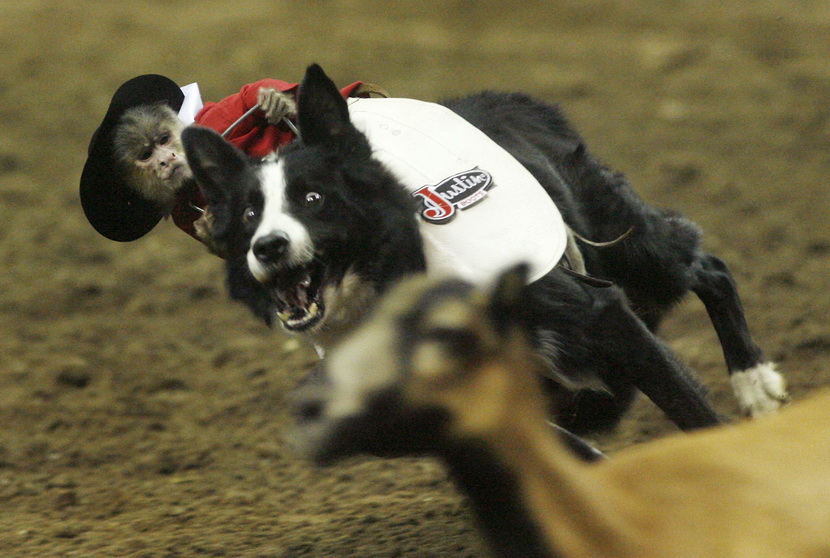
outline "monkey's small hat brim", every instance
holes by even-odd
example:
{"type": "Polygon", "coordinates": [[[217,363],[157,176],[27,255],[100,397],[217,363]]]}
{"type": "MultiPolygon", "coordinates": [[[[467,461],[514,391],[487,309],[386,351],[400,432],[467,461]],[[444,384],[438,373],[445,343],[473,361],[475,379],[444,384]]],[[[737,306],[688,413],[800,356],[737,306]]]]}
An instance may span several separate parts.
{"type": "Polygon", "coordinates": [[[140,195],[128,185],[124,171],[116,164],[113,144],[115,127],[125,111],[136,106],[165,102],[176,112],[180,111],[185,96],[177,84],[168,78],[157,74],[147,74],[128,80],[115,92],[102,122],[92,137],[88,150],[88,156],[80,179],[80,199],[86,217],[95,230],[106,238],[121,242],[133,241],[147,234],[164,217],[164,212],[155,204],[140,195]]]}

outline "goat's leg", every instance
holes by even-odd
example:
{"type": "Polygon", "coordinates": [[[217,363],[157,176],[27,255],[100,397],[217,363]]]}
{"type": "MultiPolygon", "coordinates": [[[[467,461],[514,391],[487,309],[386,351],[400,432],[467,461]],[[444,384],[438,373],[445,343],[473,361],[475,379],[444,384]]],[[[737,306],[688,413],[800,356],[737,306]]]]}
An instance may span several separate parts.
{"type": "Polygon", "coordinates": [[[735,282],[725,263],[713,255],[703,255],[697,262],[694,272],[694,282],[691,287],[703,303],[709,315],[721,344],[734,392],[744,414],[751,416],[760,416],[776,410],[788,399],[785,380],[775,369],[774,363],[766,359],[762,351],[755,343],[751,337],[735,282]]]}

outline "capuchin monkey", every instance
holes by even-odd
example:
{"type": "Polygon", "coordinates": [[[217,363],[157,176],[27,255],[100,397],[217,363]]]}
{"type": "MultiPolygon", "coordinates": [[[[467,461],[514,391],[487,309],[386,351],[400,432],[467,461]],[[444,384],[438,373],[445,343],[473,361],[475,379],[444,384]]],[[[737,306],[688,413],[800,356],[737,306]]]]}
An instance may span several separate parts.
{"type": "MultiPolygon", "coordinates": [[[[180,136],[184,125],[173,110],[164,102],[159,103],[139,105],[126,110],[119,120],[114,132],[113,146],[116,161],[127,177],[127,183],[146,199],[157,205],[165,215],[170,215],[177,201],[177,192],[192,180],[192,173],[186,160],[180,136]]],[[[284,117],[296,115],[296,104],[291,95],[272,88],[263,88],[258,91],[257,104],[270,124],[278,124],[284,117]]],[[[198,236],[211,250],[210,233],[212,219],[208,210],[194,225],[198,236]]]]}
{"type": "Polygon", "coordinates": [[[122,116],[115,130],[114,143],[114,151],[118,162],[128,177],[128,183],[142,196],[160,207],[165,214],[170,214],[176,201],[176,193],[188,180],[192,179],[192,174],[185,158],[180,136],[184,125],[178,118],[176,113],[165,103],[136,106],[127,110],[122,116]]]}

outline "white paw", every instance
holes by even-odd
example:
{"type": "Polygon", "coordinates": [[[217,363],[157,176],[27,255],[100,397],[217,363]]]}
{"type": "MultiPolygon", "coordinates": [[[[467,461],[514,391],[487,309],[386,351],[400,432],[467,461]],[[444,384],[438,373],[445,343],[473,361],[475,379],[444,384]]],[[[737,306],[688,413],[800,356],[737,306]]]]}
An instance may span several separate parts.
{"type": "Polygon", "coordinates": [[[733,373],[730,378],[733,390],[744,415],[755,418],[774,412],[789,399],[786,388],[786,382],[782,375],[775,370],[775,365],[771,362],[766,362],[758,365],[750,369],[733,373]]]}

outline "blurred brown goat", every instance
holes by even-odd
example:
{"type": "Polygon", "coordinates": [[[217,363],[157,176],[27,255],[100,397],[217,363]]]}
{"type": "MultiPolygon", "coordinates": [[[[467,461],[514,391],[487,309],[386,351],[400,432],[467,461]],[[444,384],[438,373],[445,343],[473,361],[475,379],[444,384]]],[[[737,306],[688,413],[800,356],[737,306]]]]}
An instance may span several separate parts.
{"type": "Polygon", "coordinates": [[[580,461],[549,431],[546,400],[538,384],[542,365],[529,345],[527,335],[512,317],[523,296],[524,270],[520,267],[504,273],[489,293],[455,280],[409,279],[390,293],[370,319],[328,356],[316,381],[297,392],[298,440],[316,461],[325,463],[358,453],[392,456],[433,454],[440,457],[467,496],[495,553],[500,556],[760,558],[830,557],[830,391],[754,422],[674,436],[621,451],[606,461],[592,465],[580,461]]]}

